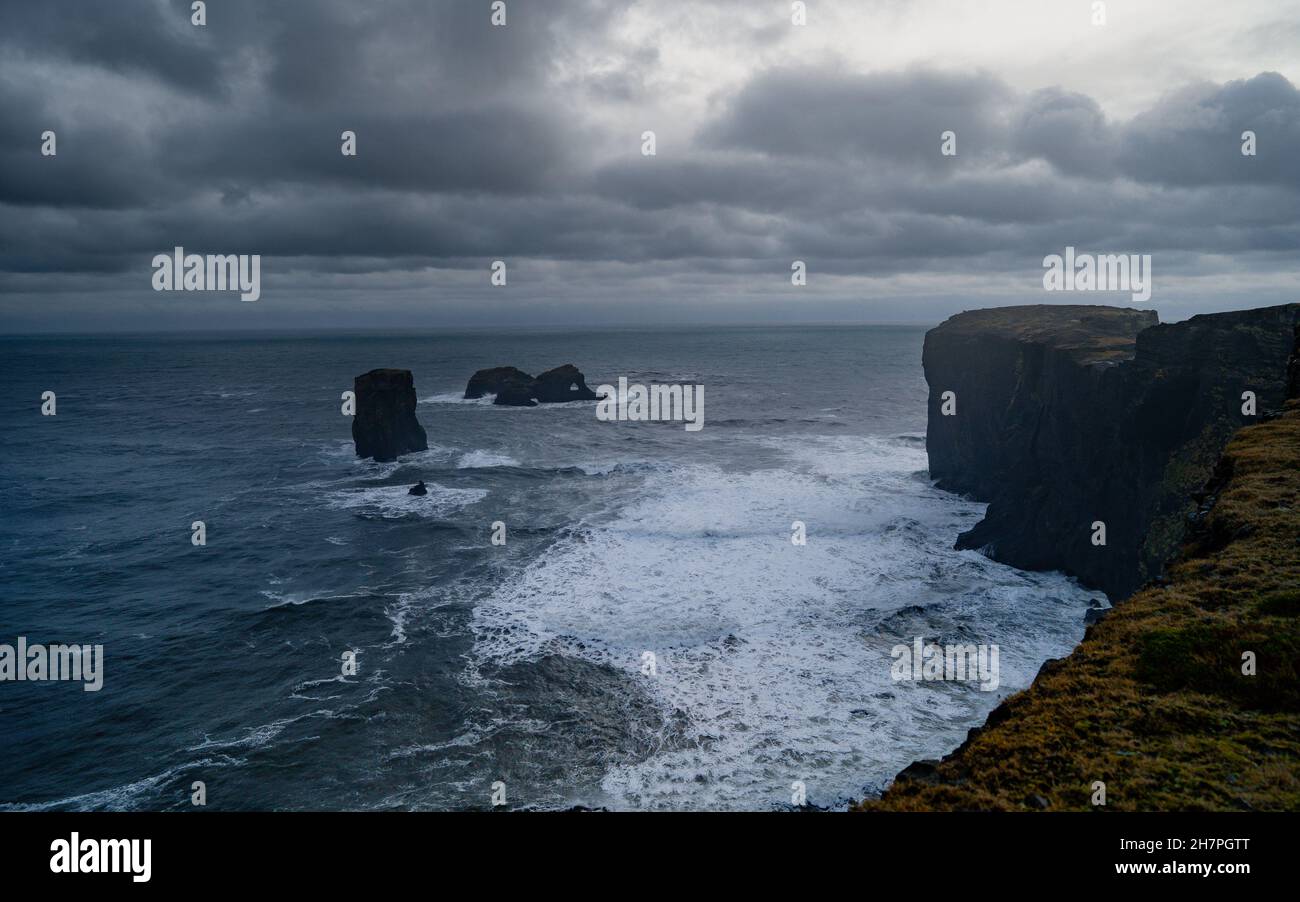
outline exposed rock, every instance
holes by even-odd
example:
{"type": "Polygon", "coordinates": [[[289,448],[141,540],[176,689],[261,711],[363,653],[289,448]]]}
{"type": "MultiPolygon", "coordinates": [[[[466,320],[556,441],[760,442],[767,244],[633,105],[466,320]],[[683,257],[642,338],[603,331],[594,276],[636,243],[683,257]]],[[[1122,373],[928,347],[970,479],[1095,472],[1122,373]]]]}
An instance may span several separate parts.
{"type": "Polygon", "coordinates": [[[965,312],[927,333],[923,357],[930,392],[927,443],[931,474],[939,486],[990,502],[984,521],[958,539],[958,548],[981,549],[996,559],[1027,570],[1061,569],[1118,601],[1158,574],[1183,537],[1187,515],[1196,509],[1191,495],[1204,484],[1233,431],[1258,418],[1242,415],[1242,391],[1255,391],[1259,410],[1280,406],[1287,394],[1288,359],[1293,349],[1300,305],[1199,316],[1178,324],[1158,325],[1153,311],[1095,306],[1029,306],[965,312]],[[943,392],[955,391],[957,415],[942,416],[943,392]],[[1106,523],[1106,546],[1093,545],[1093,522],[1106,523]]]}
{"type": "Polygon", "coordinates": [[[1112,608],[1094,608],[1086,611],[1084,621],[1086,625],[1093,625],[1100,622],[1111,612],[1112,608]]]}
{"type": "Polygon", "coordinates": [[[1288,371],[1287,398],[1293,398],[1300,397],[1300,322],[1295,325],[1294,349],[1288,361],[1288,371]]]}
{"type": "Polygon", "coordinates": [[[905,768],[896,776],[896,780],[909,780],[922,783],[937,783],[938,775],[937,769],[940,762],[936,759],[922,759],[914,761],[905,768]]]}
{"type": "Polygon", "coordinates": [[[583,374],[572,364],[566,364],[540,374],[533,382],[531,388],[533,396],[539,401],[545,403],[558,403],[581,400],[597,400],[598,396],[587,386],[583,374]]]}
{"type": "Polygon", "coordinates": [[[428,494],[426,484],[422,480],[415,485],[411,487],[408,492],[409,495],[418,496],[424,496],[428,494]]]}
{"type": "Polygon", "coordinates": [[[516,368],[508,366],[479,370],[470,378],[465,394],[465,399],[474,399],[489,394],[495,395],[494,404],[510,406],[534,406],[538,403],[559,403],[581,400],[599,400],[598,396],[587,386],[583,374],[572,364],[566,364],[543,373],[535,378],[516,368]]]}
{"type": "Polygon", "coordinates": [[[505,366],[479,370],[470,378],[464,395],[464,399],[476,399],[488,394],[499,395],[502,391],[512,388],[521,388],[526,389],[533,380],[532,376],[512,366],[505,366]]]}
{"type": "Polygon", "coordinates": [[[356,412],[351,426],[357,457],[390,462],[403,454],[427,449],[427,435],[415,415],[417,400],[411,371],[402,369],[376,369],[355,378],[356,412]]]}
{"type": "Polygon", "coordinates": [[[497,405],[512,406],[536,406],[537,402],[528,386],[511,385],[502,388],[496,395],[493,403],[497,405]]]}

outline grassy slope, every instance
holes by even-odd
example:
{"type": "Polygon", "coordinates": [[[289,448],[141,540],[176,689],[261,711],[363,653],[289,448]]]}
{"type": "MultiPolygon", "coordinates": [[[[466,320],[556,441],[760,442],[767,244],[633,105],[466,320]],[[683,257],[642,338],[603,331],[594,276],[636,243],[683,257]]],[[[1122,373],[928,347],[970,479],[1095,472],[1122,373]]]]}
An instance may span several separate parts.
{"type": "Polygon", "coordinates": [[[984,727],[924,781],[900,778],[880,801],[863,803],[866,810],[1033,809],[1032,795],[1043,797],[1051,810],[1091,809],[1092,782],[1104,780],[1109,810],[1300,810],[1300,482],[1300,401],[1291,400],[1281,418],[1240,430],[1223,455],[1231,473],[1198,536],[1167,571],[1164,585],[1144,588],[1111,612],[1066,660],[1046,669],[1029,689],[1008,699],[984,727]],[[1256,652],[1257,676],[1241,675],[1241,652],[1256,652]]]}

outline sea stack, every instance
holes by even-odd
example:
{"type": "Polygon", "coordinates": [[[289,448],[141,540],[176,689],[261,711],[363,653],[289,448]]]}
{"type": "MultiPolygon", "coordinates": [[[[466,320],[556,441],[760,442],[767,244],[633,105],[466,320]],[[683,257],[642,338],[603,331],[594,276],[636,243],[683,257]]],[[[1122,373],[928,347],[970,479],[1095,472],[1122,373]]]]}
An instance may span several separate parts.
{"type": "Polygon", "coordinates": [[[1294,345],[1300,305],[1289,305],[1201,316],[1173,324],[1158,324],[1155,311],[1097,306],[1040,305],[969,311],[953,317],[926,334],[922,361],[930,391],[927,442],[931,475],[940,487],[990,502],[984,520],[958,538],[957,547],[978,550],[1021,569],[1060,569],[1118,601],[1157,576],[1182,540],[1196,492],[1205,484],[1233,432],[1281,406],[1288,389],[1288,360],[1294,345]]]}
{"type": "Polygon", "coordinates": [[[502,366],[477,371],[470,379],[464,395],[464,399],[476,399],[488,394],[497,395],[508,389],[518,389],[526,391],[529,385],[533,380],[532,376],[512,366],[502,366]]]}
{"type": "Polygon", "coordinates": [[[411,371],[402,369],[376,369],[355,378],[356,412],[351,426],[357,456],[383,462],[396,460],[402,454],[427,450],[427,434],[416,418],[416,395],[411,371]]]}
{"type": "Polygon", "coordinates": [[[533,396],[541,403],[558,403],[582,400],[597,400],[598,396],[587,386],[583,375],[574,364],[566,364],[540,374],[533,382],[531,388],[533,396]]]}
{"type": "Polygon", "coordinates": [[[539,403],[558,403],[583,400],[600,400],[599,396],[589,388],[581,371],[574,364],[566,364],[544,372],[535,378],[511,365],[479,370],[469,380],[464,397],[468,399],[476,399],[488,394],[495,395],[494,404],[506,406],[535,406],[539,403]]]}

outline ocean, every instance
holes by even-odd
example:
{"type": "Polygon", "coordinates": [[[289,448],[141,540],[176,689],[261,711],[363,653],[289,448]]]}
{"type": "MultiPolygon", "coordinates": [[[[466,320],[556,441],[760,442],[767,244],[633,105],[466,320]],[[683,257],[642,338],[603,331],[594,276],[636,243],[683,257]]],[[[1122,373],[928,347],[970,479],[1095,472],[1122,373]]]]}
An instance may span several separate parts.
{"type": "Polygon", "coordinates": [[[1006,695],[1028,685],[1044,660],[1066,654],[1083,636],[1085,611],[1097,596],[1057,573],[1024,573],[952,546],[957,534],[980,520],[984,506],[932,488],[926,472],[922,328],[874,326],[379,334],[163,335],[0,338],[4,450],[0,462],[0,642],[103,644],[103,689],[88,693],[76,682],[0,682],[0,809],[190,809],[197,780],[211,809],[485,809],[503,798],[509,808],[789,810],[801,789],[810,805],[835,809],[876,793],[909,761],[946,754],[1006,695]],[[600,422],[593,401],[515,409],[460,398],[471,373],[504,364],[532,372],[575,363],[592,387],[618,381],[704,385],[704,429],[691,433],[680,423],[600,422]],[[357,375],[378,366],[412,369],[430,449],[387,464],[356,460],[340,397],[357,375]],[[894,681],[891,648],[915,639],[997,645],[1001,670],[996,692],[962,681],[894,681]],[[56,392],[57,415],[41,416],[42,392],[56,392]],[[206,546],[191,544],[193,521],[205,522],[206,546]],[[806,523],[806,545],[791,542],[793,521],[806,523]],[[356,675],[343,673],[343,653],[355,652],[356,675]],[[495,522],[505,523],[505,545],[491,543],[495,522]],[[407,494],[422,479],[428,496],[407,494]]]}

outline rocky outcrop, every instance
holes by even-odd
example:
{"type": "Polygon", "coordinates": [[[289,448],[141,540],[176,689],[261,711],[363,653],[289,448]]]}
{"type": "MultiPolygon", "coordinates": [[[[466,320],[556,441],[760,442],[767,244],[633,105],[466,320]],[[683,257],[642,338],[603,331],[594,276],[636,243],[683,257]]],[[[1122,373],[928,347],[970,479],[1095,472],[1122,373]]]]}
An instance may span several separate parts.
{"type": "Polygon", "coordinates": [[[516,368],[507,366],[480,370],[470,378],[464,398],[473,399],[489,394],[495,395],[494,404],[512,406],[534,406],[538,403],[559,403],[582,400],[599,400],[598,396],[587,386],[583,374],[571,363],[541,373],[535,378],[516,368]]]}
{"type": "Polygon", "coordinates": [[[355,378],[356,409],[352,424],[352,432],[357,456],[382,461],[394,461],[399,455],[427,449],[427,434],[416,418],[416,395],[411,371],[402,369],[376,369],[355,378]]]}
{"type": "Polygon", "coordinates": [[[511,389],[521,389],[526,391],[533,380],[532,376],[514,367],[506,366],[479,370],[470,378],[464,395],[464,399],[477,399],[489,394],[497,395],[503,391],[511,389]]]}
{"type": "Polygon", "coordinates": [[[582,400],[597,400],[598,396],[587,386],[583,375],[573,364],[566,364],[547,371],[538,376],[531,385],[532,394],[540,403],[558,403],[582,400]]]}
{"type": "Polygon", "coordinates": [[[1289,362],[1300,317],[1300,304],[1202,316],[1162,326],[1153,311],[1095,306],[1027,306],[965,312],[927,333],[922,360],[930,390],[927,442],[931,475],[941,487],[990,502],[984,521],[958,538],[958,547],[977,549],[1022,569],[1061,569],[1118,601],[1160,574],[1165,561],[1177,550],[1196,505],[1192,495],[1206,483],[1228,439],[1239,428],[1260,418],[1243,413],[1243,392],[1254,392],[1257,413],[1279,407],[1287,395],[1289,362]],[[1105,524],[1105,545],[1095,544],[1096,523],[1105,524]]]}
{"type": "Polygon", "coordinates": [[[502,388],[495,396],[493,403],[497,405],[528,407],[537,406],[537,401],[533,396],[529,385],[520,386],[512,385],[502,388]]]}

